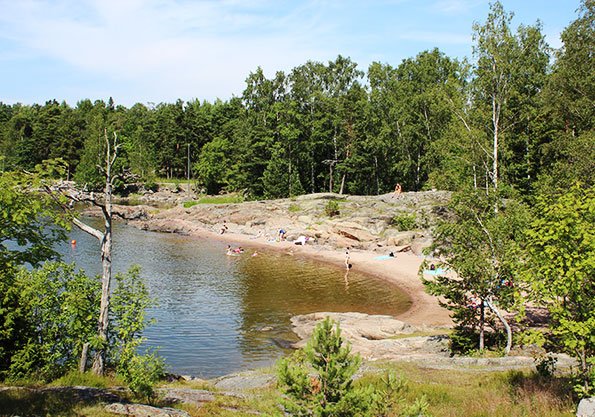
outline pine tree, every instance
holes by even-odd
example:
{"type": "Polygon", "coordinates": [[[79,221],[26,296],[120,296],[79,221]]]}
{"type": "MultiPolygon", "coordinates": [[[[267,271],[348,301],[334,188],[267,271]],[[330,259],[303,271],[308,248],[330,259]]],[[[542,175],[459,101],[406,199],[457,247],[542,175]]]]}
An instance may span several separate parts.
{"type": "Polygon", "coordinates": [[[285,411],[293,416],[359,416],[366,415],[373,408],[374,396],[371,388],[365,389],[353,387],[353,377],[358,370],[361,363],[360,355],[352,356],[350,346],[344,344],[340,331],[339,326],[327,317],[324,321],[317,325],[307,346],[303,351],[299,351],[290,358],[281,360],[278,375],[279,381],[283,386],[284,397],[282,403],[285,411]]]}

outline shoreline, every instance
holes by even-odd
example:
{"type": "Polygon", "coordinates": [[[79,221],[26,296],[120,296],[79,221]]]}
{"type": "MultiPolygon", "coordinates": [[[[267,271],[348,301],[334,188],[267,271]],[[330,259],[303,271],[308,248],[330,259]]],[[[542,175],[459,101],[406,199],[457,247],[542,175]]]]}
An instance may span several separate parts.
{"type": "MultiPolygon", "coordinates": [[[[411,300],[411,307],[394,318],[416,326],[449,327],[453,324],[448,310],[440,306],[437,298],[426,293],[420,279],[417,274],[423,259],[410,251],[397,253],[394,259],[378,260],[379,253],[366,250],[350,249],[350,262],[353,266],[352,270],[382,279],[398,286],[411,300]]],[[[288,241],[276,241],[272,243],[265,241],[266,237],[262,236],[258,237],[229,231],[222,234],[200,227],[194,223],[187,235],[201,238],[212,239],[245,247],[265,249],[280,252],[287,252],[291,251],[293,255],[302,256],[324,263],[328,263],[345,268],[345,254],[344,249],[325,246],[314,243],[303,245],[298,245],[288,241]]],[[[140,222],[130,221],[131,225],[138,227],[140,222]]]]}

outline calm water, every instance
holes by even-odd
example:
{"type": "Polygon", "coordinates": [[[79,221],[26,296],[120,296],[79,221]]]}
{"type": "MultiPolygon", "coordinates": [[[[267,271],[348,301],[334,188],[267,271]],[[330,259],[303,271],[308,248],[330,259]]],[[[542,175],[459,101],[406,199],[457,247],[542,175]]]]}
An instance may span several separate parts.
{"type": "MultiPolygon", "coordinates": [[[[124,272],[133,264],[139,264],[152,296],[158,298],[159,306],[149,313],[158,321],[146,329],[147,345],[160,347],[159,352],[165,359],[171,372],[208,378],[269,364],[284,353],[282,341],[295,340],[289,321],[292,315],[321,311],[356,312],[394,315],[407,309],[409,301],[397,288],[382,281],[351,271],[346,277],[344,269],[326,265],[302,258],[272,251],[259,251],[259,256],[251,257],[253,250],[249,248],[240,257],[225,256],[226,243],[193,237],[148,232],[117,223],[114,233],[114,272],[124,272]]],[[[65,244],[61,249],[67,262],[75,262],[91,276],[101,272],[98,240],[75,229],[70,238],[77,240],[76,248],[65,244]]]]}

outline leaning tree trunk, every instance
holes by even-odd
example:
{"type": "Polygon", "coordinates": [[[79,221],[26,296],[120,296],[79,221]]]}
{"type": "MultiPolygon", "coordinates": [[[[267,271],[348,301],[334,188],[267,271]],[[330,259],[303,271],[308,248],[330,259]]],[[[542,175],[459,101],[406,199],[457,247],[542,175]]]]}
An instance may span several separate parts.
{"type": "Polygon", "coordinates": [[[505,328],[507,335],[507,343],[505,349],[505,353],[507,356],[510,352],[512,345],[512,330],[506,319],[504,317],[491,301],[492,300],[488,299],[486,301],[489,307],[496,315],[502,323],[505,328]]]}

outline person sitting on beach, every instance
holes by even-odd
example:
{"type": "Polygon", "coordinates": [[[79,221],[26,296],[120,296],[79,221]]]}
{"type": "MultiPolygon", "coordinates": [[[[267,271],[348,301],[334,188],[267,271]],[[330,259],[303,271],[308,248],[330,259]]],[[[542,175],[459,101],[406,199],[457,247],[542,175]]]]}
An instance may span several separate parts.
{"type": "Polygon", "coordinates": [[[303,235],[300,235],[294,242],[294,244],[299,245],[305,245],[306,243],[309,239],[310,238],[303,235]]]}
{"type": "Polygon", "coordinates": [[[220,234],[224,234],[228,229],[227,225],[226,224],[226,220],[224,220],[220,230],[220,234]]]}
{"type": "Polygon", "coordinates": [[[284,229],[280,229],[278,235],[279,241],[281,241],[285,240],[286,236],[286,231],[284,229]]]}
{"type": "Polygon", "coordinates": [[[227,245],[226,251],[226,255],[230,256],[234,255],[234,252],[231,246],[232,245],[227,245]]]}
{"type": "Polygon", "coordinates": [[[402,191],[402,187],[400,183],[397,183],[395,187],[394,194],[394,196],[398,196],[400,195],[402,191]]]}
{"type": "Polygon", "coordinates": [[[239,254],[244,252],[244,249],[240,246],[237,248],[233,249],[233,252],[237,254],[239,254]]]}

